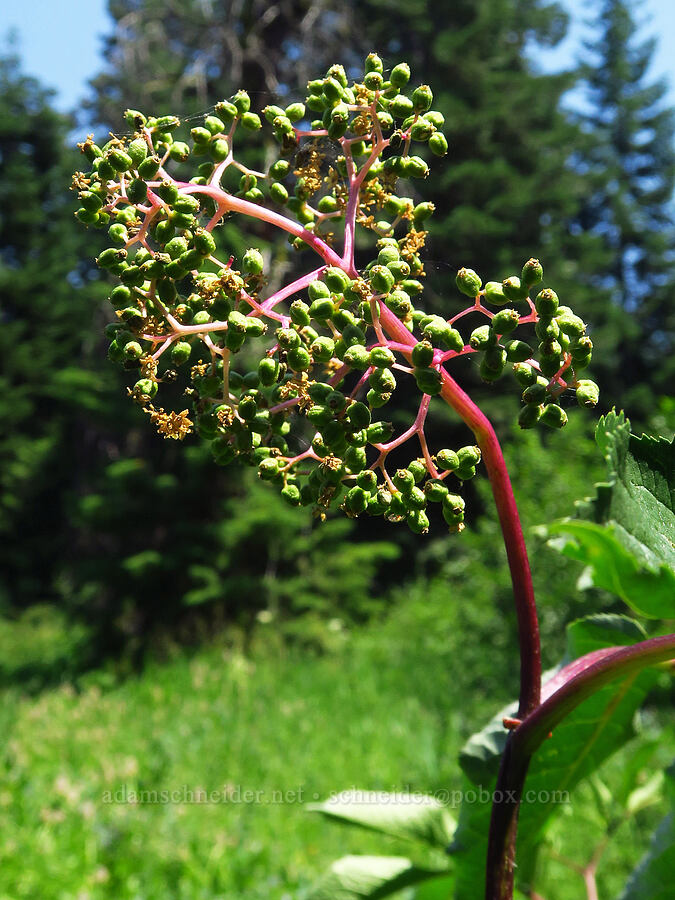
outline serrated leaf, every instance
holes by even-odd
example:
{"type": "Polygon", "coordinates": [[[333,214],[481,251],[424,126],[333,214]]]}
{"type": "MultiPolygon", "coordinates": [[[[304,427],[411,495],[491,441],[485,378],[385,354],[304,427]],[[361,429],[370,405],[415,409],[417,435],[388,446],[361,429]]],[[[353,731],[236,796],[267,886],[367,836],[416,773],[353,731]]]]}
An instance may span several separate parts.
{"type": "Polygon", "coordinates": [[[452,838],[456,824],[450,812],[436,799],[427,795],[406,793],[391,793],[371,791],[347,791],[336,795],[323,803],[308,805],[308,809],[344,823],[355,825],[377,832],[404,839],[421,841],[434,847],[445,849],[452,838]]]}
{"type": "Polygon", "coordinates": [[[623,415],[612,412],[599,421],[596,431],[596,440],[605,457],[608,469],[608,483],[596,485],[596,498],[579,505],[578,517],[549,525],[549,533],[566,536],[551,543],[566,555],[587,564],[583,584],[599,587],[617,594],[637,612],[650,617],[675,617],[675,442],[644,435],[640,438],[630,434],[630,424],[623,415]]]}
{"type": "Polygon", "coordinates": [[[448,870],[434,870],[417,867],[406,857],[364,856],[346,856],[333,863],[328,871],[310,891],[307,900],[357,900],[365,898],[376,900],[387,897],[405,888],[435,879],[448,877],[448,870]]]}
{"type": "MultiPolygon", "coordinates": [[[[673,892],[673,872],[675,872],[675,815],[671,812],[661,823],[655,832],[648,850],[632,874],[619,900],[669,900],[673,892]]],[[[666,774],[668,776],[666,780],[671,800],[675,802],[675,781],[672,767],[666,774]]]]}
{"type": "Polygon", "coordinates": [[[587,565],[584,581],[579,583],[580,588],[593,586],[614,593],[627,603],[637,614],[652,618],[669,618],[675,616],[675,575],[663,565],[655,573],[641,565],[637,557],[624,548],[618,536],[617,526],[613,524],[602,525],[591,522],[568,520],[551,524],[548,528],[549,533],[566,535],[568,539],[552,544],[565,555],[587,565]]]}
{"type": "MultiPolygon", "coordinates": [[[[634,735],[634,715],[656,677],[650,670],[607,685],[583,702],[555,730],[551,739],[544,742],[531,762],[521,807],[517,853],[519,883],[527,883],[533,870],[542,833],[549,819],[569,798],[569,794],[578,782],[595,771],[604,760],[634,735]]],[[[471,775],[480,770],[483,777],[479,784],[465,779],[463,786],[465,800],[461,806],[457,831],[451,849],[456,865],[456,900],[469,900],[482,895],[492,795],[501,755],[497,748],[505,741],[501,712],[484,729],[480,742],[473,737],[462,750],[461,761],[463,770],[471,775]],[[485,747],[495,747],[491,755],[485,753],[485,747]]],[[[568,659],[573,659],[573,650],[592,648],[586,659],[577,661],[582,668],[611,652],[616,646],[633,644],[642,639],[643,633],[639,626],[632,629],[623,616],[595,616],[587,620],[579,620],[568,627],[568,659]]],[[[544,686],[543,697],[549,695],[575,672],[573,662],[555,674],[544,686]]]]}

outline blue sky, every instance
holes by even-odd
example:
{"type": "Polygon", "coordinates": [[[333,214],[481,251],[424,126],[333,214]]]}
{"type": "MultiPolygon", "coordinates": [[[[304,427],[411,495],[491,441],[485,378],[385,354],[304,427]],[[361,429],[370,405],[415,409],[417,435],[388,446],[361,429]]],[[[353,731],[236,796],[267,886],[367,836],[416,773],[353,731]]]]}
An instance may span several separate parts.
{"type": "MultiPolygon", "coordinates": [[[[56,105],[64,111],[73,110],[86,91],[86,82],[100,69],[103,37],[110,29],[106,0],[26,0],[22,3],[6,0],[0,11],[0,39],[4,39],[10,30],[14,29],[18,38],[17,48],[23,60],[24,70],[57,91],[56,105]]],[[[675,0],[642,0],[638,21],[647,20],[642,36],[657,35],[660,43],[650,75],[654,77],[666,76],[670,84],[669,103],[675,107],[675,56],[672,52],[672,44],[675,37],[675,0]]],[[[564,68],[572,63],[585,30],[583,22],[588,13],[583,11],[583,0],[562,0],[572,17],[572,25],[568,38],[557,48],[546,51],[545,69],[550,71],[564,68]]]]}

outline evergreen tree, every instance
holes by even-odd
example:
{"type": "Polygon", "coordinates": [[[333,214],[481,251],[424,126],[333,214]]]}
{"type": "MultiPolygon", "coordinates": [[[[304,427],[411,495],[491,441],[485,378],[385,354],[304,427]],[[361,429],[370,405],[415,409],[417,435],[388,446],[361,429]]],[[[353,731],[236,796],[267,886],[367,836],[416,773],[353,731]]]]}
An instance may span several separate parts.
{"type": "Polygon", "coordinates": [[[115,24],[104,48],[105,69],[92,83],[95,94],[91,105],[100,123],[119,129],[123,110],[128,107],[156,111],[168,105],[174,113],[183,116],[205,109],[244,86],[252,96],[255,105],[261,107],[285,97],[325,65],[331,64],[343,45],[349,44],[348,21],[343,12],[332,12],[324,0],[247,0],[234,4],[221,0],[184,0],[180,3],[167,4],[164,0],[109,0],[109,12],[115,24]]]}
{"type": "Polygon", "coordinates": [[[582,228],[599,236],[606,250],[606,266],[594,269],[593,285],[610,292],[613,306],[605,312],[605,331],[614,330],[616,345],[611,377],[625,404],[633,415],[648,415],[656,392],[669,393],[675,371],[674,349],[675,333],[675,271],[675,225],[670,205],[675,184],[675,112],[663,103],[668,88],[664,80],[650,81],[649,70],[656,43],[655,39],[640,41],[636,38],[637,27],[631,5],[623,0],[603,0],[595,21],[598,36],[585,44],[589,60],[582,68],[592,110],[581,118],[591,139],[579,160],[588,173],[589,193],[577,221],[582,228]]]}
{"type": "Polygon", "coordinates": [[[64,483],[77,483],[77,447],[83,431],[81,412],[100,398],[101,379],[86,370],[87,323],[91,322],[91,293],[81,261],[93,246],[77,232],[67,188],[78,155],[64,149],[70,122],[50,107],[50,94],[34,79],[22,75],[16,56],[0,57],[0,323],[0,356],[3,360],[0,381],[0,417],[4,425],[0,437],[0,607],[52,600],[56,595],[57,561],[65,556],[71,534],[66,526],[62,500],[64,483]]]}

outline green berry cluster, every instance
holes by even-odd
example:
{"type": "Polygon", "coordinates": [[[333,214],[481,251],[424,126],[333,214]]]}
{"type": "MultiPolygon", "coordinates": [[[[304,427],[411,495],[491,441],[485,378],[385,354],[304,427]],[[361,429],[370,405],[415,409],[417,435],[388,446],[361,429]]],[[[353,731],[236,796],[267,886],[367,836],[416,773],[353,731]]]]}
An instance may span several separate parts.
{"type": "Polygon", "coordinates": [[[463,483],[474,476],[482,454],[477,446],[430,451],[423,429],[431,398],[451,388],[446,366],[457,356],[480,354],[483,379],[494,382],[509,363],[525,390],[521,424],[564,425],[565,414],[558,402],[563,390],[575,388],[580,404],[590,406],[597,400],[597,388],[575,374],[589,363],[591,346],[583,323],[546,288],[532,301],[529,290],[543,280],[541,265],[530,259],[519,277],[483,285],[474,271],[461,269],[456,283],[472,304],[449,319],[422,310],[425,226],[435,206],[406,195],[398,186],[428,174],[428,161],[410,152],[415,141],[426,156],[447,153],[442,114],[432,110],[433,96],[427,84],[408,89],[411,73],[406,63],[397,64],[387,76],[377,54],[368,55],[361,80],[349,83],[342,66],[332,66],[324,77],[310,82],[305,103],[266,107],[259,118],[244,90],[221,102],[186,134],[177,116],[148,117],[132,109],[125,116],[134,133],[99,146],[90,137],[80,147],[91,168],[73,177],[81,204],[75,215],[85,224],[108,229],[110,245],[98,256],[98,266],[119,281],[109,295],[117,319],[107,327],[109,357],[137,375],[130,393],[165,437],[182,438],[193,430],[208,441],[217,464],[237,462],[257,467],[260,478],[277,485],[288,504],[310,506],[320,516],[337,505],[348,515],[377,514],[424,534],[429,528],[428,505],[436,503],[450,530],[461,531],[464,516],[463,483]],[[224,247],[217,226],[228,213],[260,219],[285,231],[294,247],[315,251],[321,265],[272,293],[267,288],[271,261],[253,245],[238,259],[224,247]],[[266,121],[280,150],[266,173],[252,170],[234,158],[240,130],[259,131],[266,121]],[[401,379],[412,379],[421,393],[418,413],[410,428],[397,436],[385,410],[401,379]],[[355,267],[356,226],[371,234],[370,262],[355,267]],[[408,464],[390,471],[389,456],[411,440],[416,447],[408,464]],[[186,409],[168,411],[154,402],[176,394],[175,382],[182,382],[186,409]],[[517,326],[532,324],[540,342],[537,350],[512,336],[517,326]],[[463,335],[457,322],[467,315],[485,316],[489,322],[463,335]],[[182,180],[192,162],[197,174],[182,180]],[[320,117],[307,122],[308,111],[320,117]]]}
{"type": "Polygon", "coordinates": [[[598,403],[598,387],[592,380],[578,378],[578,374],[589,366],[592,355],[592,342],[586,333],[586,324],[567,306],[561,306],[557,294],[550,288],[539,289],[533,300],[530,293],[543,281],[543,269],[538,259],[530,259],[524,265],[520,276],[511,276],[500,282],[488,282],[484,287],[480,278],[473,270],[461,269],[455,282],[461,292],[474,298],[477,307],[490,317],[490,322],[474,329],[469,338],[469,346],[480,353],[480,374],[485,382],[494,382],[510,366],[517,381],[523,387],[522,400],[524,404],[518,419],[521,428],[530,428],[539,423],[555,428],[562,428],[569,419],[559,401],[567,389],[574,389],[579,406],[592,407],[598,403]],[[513,337],[515,330],[522,325],[533,325],[536,341],[528,342],[513,337]],[[482,304],[501,307],[495,314],[482,304]],[[520,303],[522,312],[516,308],[520,303]]]}

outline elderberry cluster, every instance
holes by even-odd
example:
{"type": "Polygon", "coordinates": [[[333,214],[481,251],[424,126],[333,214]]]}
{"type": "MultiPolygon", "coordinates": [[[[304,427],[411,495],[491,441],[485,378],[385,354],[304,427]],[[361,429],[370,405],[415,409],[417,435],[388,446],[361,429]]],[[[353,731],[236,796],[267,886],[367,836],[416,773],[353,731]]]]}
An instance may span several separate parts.
{"type": "Polygon", "coordinates": [[[447,318],[422,310],[425,224],[434,211],[433,202],[415,200],[412,180],[427,177],[429,156],[447,153],[442,114],[432,109],[433,95],[427,84],[408,89],[410,68],[402,62],[388,73],[377,54],[368,55],[362,79],[350,83],[342,66],[332,66],[323,78],[309,82],[305,103],[266,107],[258,117],[243,90],[219,104],[186,134],[177,116],[148,117],[132,109],[125,116],[134,133],[98,146],[90,136],[80,147],[91,168],[73,176],[81,204],[75,215],[85,224],[107,229],[111,245],[98,256],[98,265],[120,281],[109,296],[117,317],[107,328],[110,358],[138,374],[130,393],[165,437],[181,439],[194,429],[209,442],[215,461],[223,465],[237,461],[257,467],[261,479],[277,484],[288,503],[313,507],[317,516],[337,505],[350,517],[366,513],[406,522],[415,533],[429,530],[428,503],[438,503],[450,530],[461,531],[464,513],[461,485],[475,474],[482,455],[477,445],[434,450],[427,445],[424,426],[432,396],[452,394],[452,360],[478,353],[483,380],[493,383],[509,364],[524,390],[520,425],[564,426],[567,416],[558,400],[570,388],[585,407],[597,402],[597,386],[576,376],[590,362],[591,344],[582,321],[547,288],[529,297],[544,276],[538,260],[527,261],[520,276],[486,284],[469,268],[458,271],[457,286],[472,302],[447,318]],[[258,247],[250,247],[239,259],[223,245],[218,227],[230,216],[255,218],[284,230],[293,246],[319,256],[305,275],[279,286],[275,269],[258,247]],[[256,131],[268,122],[280,153],[265,172],[253,170],[234,156],[241,130],[256,131]],[[418,413],[408,429],[397,435],[385,411],[400,379],[413,379],[421,394],[418,413]],[[179,412],[156,405],[164,386],[178,380],[182,371],[187,406],[179,412]],[[356,268],[356,231],[371,234],[370,251],[357,244],[365,265],[356,268]],[[536,332],[538,347],[514,337],[516,328],[529,325],[536,332]],[[415,447],[406,464],[390,466],[410,440],[415,447]],[[467,331],[464,317],[488,320],[467,331]]]}

